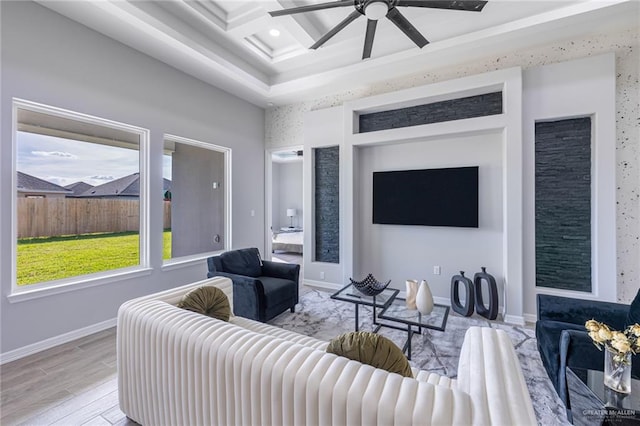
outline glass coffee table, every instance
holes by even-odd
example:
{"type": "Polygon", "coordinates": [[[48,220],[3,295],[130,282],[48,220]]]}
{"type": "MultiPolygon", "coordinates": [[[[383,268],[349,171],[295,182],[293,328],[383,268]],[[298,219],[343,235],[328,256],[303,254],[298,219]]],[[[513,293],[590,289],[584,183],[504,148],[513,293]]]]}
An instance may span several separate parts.
{"type": "Polygon", "coordinates": [[[353,303],[355,306],[355,331],[359,331],[359,306],[362,305],[371,306],[373,311],[372,315],[373,323],[375,326],[374,333],[378,332],[382,324],[377,323],[376,314],[376,308],[387,308],[396,297],[400,290],[387,288],[376,296],[367,296],[359,292],[351,283],[330,296],[330,298],[337,300],[353,303]]]}
{"type": "Polygon", "coordinates": [[[422,329],[428,329],[440,331],[444,331],[447,321],[450,307],[443,305],[435,304],[432,313],[428,315],[422,315],[416,310],[407,309],[405,299],[397,297],[399,293],[398,289],[386,289],[376,296],[366,296],[358,291],[351,283],[330,296],[333,299],[353,303],[355,307],[355,331],[359,331],[359,305],[372,306],[372,319],[375,327],[373,332],[377,333],[381,327],[385,327],[400,330],[407,332],[407,340],[402,350],[407,354],[407,358],[411,361],[411,340],[414,334],[422,334],[422,329]],[[389,321],[396,324],[380,323],[378,319],[389,321]],[[377,313],[377,309],[381,309],[380,314],[377,313]]]}
{"type": "Polygon", "coordinates": [[[597,424],[598,425],[640,426],[640,380],[631,379],[631,394],[620,394],[604,386],[604,375],[603,371],[577,369],[572,367],[566,369],[566,375],[570,408],[567,412],[568,419],[575,425],[588,426],[597,424]]]}
{"type": "MultiPolygon", "coordinates": [[[[439,331],[444,331],[447,322],[450,306],[435,304],[431,313],[427,315],[423,315],[419,311],[406,308],[406,299],[395,297],[391,304],[387,306],[379,313],[378,318],[404,324],[406,327],[391,327],[398,329],[407,331],[407,339],[402,351],[407,353],[407,359],[411,360],[411,342],[414,334],[422,334],[422,329],[427,329],[439,331]]],[[[385,327],[390,325],[382,324],[385,327]]]]}

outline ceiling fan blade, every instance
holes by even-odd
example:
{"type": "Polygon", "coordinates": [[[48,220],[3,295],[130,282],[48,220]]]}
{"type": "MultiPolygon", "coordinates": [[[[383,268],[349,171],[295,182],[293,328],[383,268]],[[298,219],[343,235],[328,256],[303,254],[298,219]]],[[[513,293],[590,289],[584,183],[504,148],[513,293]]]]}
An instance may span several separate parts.
{"type": "Polygon", "coordinates": [[[415,27],[394,7],[392,7],[387,14],[387,18],[389,19],[401,30],[417,45],[421,48],[425,45],[429,43],[415,27]]]}
{"type": "Polygon", "coordinates": [[[337,1],[315,4],[304,6],[268,12],[272,17],[274,17],[293,14],[313,11],[326,9],[340,7],[350,6],[354,6],[354,0],[340,0],[337,1]]]}
{"type": "Polygon", "coordinates": [[[377,23],[379,21],[368,19],[365,39],[362,59],[370,58],[376,29],[377,23]]]}
{"type": "Polygon", "coordinates": [[[334,27],[311,46],[310,49],[316,49],[321,46],[326,42],[349,24],[359,17],[364,15],[356,9],[350,15],[334,27]]]}
{"type": "Polygon", "coordinates": [[[435,8],[452,10],[473,11],[479,12],[483,9],[487,2],[488,1],[472,0],[451,0],[447,1],[439,0],[398,0],[395,6],[409,6],[416,7],[435,8]]]}

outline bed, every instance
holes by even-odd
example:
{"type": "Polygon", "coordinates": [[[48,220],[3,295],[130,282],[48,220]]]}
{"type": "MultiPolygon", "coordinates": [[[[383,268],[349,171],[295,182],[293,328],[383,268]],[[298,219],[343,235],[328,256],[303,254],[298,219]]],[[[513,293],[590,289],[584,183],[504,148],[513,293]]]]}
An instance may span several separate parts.
{"type": "Polygon", "coordinates": [[[272,251],[279,251],[297,253],[303,253],[303,231],[285,231],[283,232],[274,232],[272,240],[272,251]]]}

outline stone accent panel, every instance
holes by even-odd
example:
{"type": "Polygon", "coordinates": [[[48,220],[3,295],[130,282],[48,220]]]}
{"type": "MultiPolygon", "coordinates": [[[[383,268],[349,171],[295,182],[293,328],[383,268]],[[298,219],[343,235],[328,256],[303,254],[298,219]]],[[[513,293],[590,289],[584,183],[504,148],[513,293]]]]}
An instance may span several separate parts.
{"type": "Polygon", "coordinates": [[[502,91],[455,99],[392,110],[359,115],[359,133],[371,132],[381,130],[406,127],[485,116],[500,114],[503,112],[502,99],[502,91]]]}
{"type": "Polygon", "coordinates": [[[579,118],[548,122],[540,122],[535,124],[535,235],[536,257],[536,286],[547,287],[577,291],[590,292],[592,287],[591,266],[591,118],[579,118]]]}
{"type": "Polygon", "coordinates": [[[339,263],[339,180],[339,147],[314,148],[314,170],[315,180],[314,184],[315,218],[315,261],[333,263],[339,263]]]}

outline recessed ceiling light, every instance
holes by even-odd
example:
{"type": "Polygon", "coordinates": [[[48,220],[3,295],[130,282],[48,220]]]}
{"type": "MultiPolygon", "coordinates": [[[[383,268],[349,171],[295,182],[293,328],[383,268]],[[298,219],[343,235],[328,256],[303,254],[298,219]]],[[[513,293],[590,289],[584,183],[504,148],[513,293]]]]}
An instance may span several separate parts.
{"type": "Polygon", "coordinates": [[[269,34],[273,37],[278,37],[280,35],[280,31],[279,30],[274,28],[269,30],[269,34]]]}

